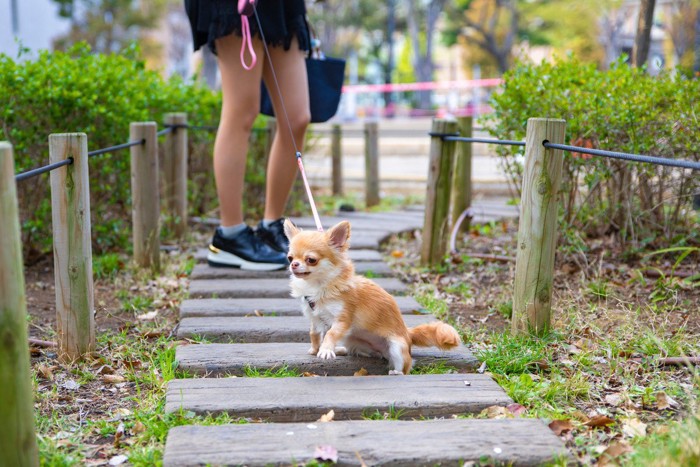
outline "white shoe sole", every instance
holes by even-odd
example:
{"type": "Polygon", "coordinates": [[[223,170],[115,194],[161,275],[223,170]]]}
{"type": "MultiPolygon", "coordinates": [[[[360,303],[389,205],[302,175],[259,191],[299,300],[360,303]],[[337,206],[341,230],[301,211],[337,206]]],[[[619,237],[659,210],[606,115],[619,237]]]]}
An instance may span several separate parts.
{"type": "Polygon", "coordinates": [[[284,269],[288,266],[284,265],[286,264],[251,262],[230,253],[220,250],[218,252],[208,251],[207,261],[217,266],[236,267],[244,270],[265,271],[271,271],[284,269]]]}

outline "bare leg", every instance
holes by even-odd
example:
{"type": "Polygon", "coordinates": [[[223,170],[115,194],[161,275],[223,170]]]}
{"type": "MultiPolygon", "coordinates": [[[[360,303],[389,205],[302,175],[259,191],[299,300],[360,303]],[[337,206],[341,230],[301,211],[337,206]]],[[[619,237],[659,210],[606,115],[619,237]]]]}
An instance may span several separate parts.
{"type": "MultiPolygon", "coordinates": [[[[242,38],[232,34],[216,40],[219,67],[221,75],[223,98],[221,117],[214,147],[214,168],[217,191],[220,207],[221,225],[228,226],[243,223],[242,198],[249,136],[254,122],[259,112],[260,90],[260,82],[263,70],[262,60],[259,59],[253,70],[247,71],[242,67],[239,56],[242,38]]],[[[264,57],[262,42],[257,38],[252,38],[257,57],[264,57]]]]}
{"type": "Polygon", "coordinates": [[[271,98],[277,121],[277,130],[271,149],[267,170],[265,211],[264,219],[277,219],[282,217],[297,171],[295,148],[303,152],[304,135],[310,120],[307,74],[303,51],[299,50],[296,38],[292,41],[290,49],[286,51],[281,47],[270,47],[269,52],[284,104],[283,108],[273,75],[266,58],[263,77],[271,98]]]}

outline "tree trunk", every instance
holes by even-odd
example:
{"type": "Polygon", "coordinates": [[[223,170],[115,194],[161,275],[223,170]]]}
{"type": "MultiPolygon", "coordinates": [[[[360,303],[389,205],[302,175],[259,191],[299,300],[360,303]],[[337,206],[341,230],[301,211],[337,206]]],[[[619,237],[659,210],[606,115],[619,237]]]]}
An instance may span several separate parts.
{"type": "Polygon", "coordinates": [[[641,67],[646,63],[650,46],[650,37],[655,5],[655,0],[641,0],[640,9],[638,20],[637,32],[632,53],[632,64],[636,67],[641,67]]]}

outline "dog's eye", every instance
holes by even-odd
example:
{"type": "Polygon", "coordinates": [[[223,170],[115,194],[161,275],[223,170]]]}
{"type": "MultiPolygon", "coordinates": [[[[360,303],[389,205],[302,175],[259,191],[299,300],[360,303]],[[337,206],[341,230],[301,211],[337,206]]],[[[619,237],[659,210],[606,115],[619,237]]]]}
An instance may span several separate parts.
{"type": "Polygon", "coordinates": [[[318,261],[314,258],[312,258],[310,257],[306,259],[306,262],[311,265],[318,263],[316,262],[318,261]]]}
{"type": "Polygon", "coordinates": [[[288,261],[291,263],[293,260],[293,255],[292,257],[291,255],[287,257],[288,261]]]}

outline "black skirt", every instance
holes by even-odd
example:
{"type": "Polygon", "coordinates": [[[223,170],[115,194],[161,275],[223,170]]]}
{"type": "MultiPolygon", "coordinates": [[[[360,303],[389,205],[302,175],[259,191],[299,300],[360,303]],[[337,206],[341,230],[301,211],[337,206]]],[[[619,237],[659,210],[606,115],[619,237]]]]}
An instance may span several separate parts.
{"type": "MultiPolygon", "coordinates": [[[[256,7],[262,28],[262,32],[267,44],[271,46],[283,46],[285,50],[289,50],[292,40],[296,35],[300,50],[309,50],[309,35],[305,17],[306,11],[304,0],[259,0],[256,7]]],[[[241,19],[238,13],[236,0],[185,0],[185,9],[190,22],[195,51],[206,44],[216,54],[215,40],[233,33],[241,37],[241,19]]],[[[251,34],[260,36],[257,19],[254,15],[249,18],[251,34]]]]}

